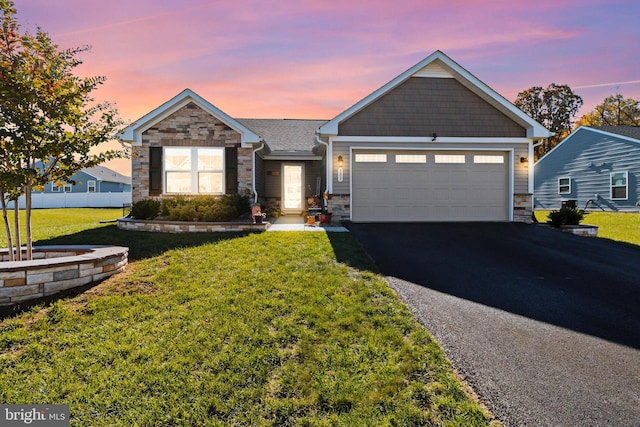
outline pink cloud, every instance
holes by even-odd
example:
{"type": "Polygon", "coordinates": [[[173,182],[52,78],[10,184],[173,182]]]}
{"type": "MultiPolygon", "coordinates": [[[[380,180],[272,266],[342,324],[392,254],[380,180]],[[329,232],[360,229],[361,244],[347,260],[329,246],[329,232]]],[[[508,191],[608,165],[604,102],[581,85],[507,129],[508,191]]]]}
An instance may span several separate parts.
{"type": "Polygon", "coordinates": [[[84,0],[17,0],[18,18],[27,28],[43,27],[62,48],[91,44],[92,51],[81,56],[86,61],[78,70],[85,75],[107,75],[108,81],[98,92],[98,98],[116,101],[125,120],[135,120],[188,86],[233,117],[288,117],[331,118],[439,48],[509,100],[514,100],[518,92],[532,86],[552,83],[569,84],[585,99],[585,108],[596,105],[617,88],[605,84],[611,82],[630,82],[619,85],[623,95],[640,99],[640,58],[635,51],[640,43],[640,31],[635,19],[640,15],[640,4],[635,0],[622,0],[606,4],[598,0],[483,0],[369,0],[347,0],[336,2],[321,0],[254,0],[224,1],[111,0],[107,2],[88,2],[84,0]]]}

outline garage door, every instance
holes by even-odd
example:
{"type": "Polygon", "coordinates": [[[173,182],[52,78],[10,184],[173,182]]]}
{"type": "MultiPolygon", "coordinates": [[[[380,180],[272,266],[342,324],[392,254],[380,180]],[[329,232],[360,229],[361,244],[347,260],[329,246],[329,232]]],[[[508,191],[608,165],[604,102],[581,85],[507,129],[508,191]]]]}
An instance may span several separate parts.
{"type": "Polygon", "coordinates": [[[352,221],[357,222],[445,221],[508,221],[509,190],[508,169],[509,157],[507,152],[480,152],[458,151],[435,152],[431,151],[374,151],[354,150],[352,161],[352,221]]]}

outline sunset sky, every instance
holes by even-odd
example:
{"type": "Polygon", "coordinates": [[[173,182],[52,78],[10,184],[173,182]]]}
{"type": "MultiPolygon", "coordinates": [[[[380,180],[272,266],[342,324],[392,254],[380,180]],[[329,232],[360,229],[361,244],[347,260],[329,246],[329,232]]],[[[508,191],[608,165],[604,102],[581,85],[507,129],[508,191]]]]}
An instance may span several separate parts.
{"type": "MultiPolygon", "coordinates": [[[[62,48],[91,45],[91,51],[82,55],[84,63],[77,71],[83,75],[105,75],[108,81],[96,93],[97,99],[115,101],[123,119],[132,122],[188,87],[234,118],[307,118],[330,119],[438,49],[512,102],[520,91],[533,86],[568,84],[585,102],[580,114],[588,113],[607,96],[617,93],[640,100],[640,1],[636,0],[503,0],[235,0],[14,0],[22,28],[34,31],[38,25],[62,48]]],[[[128,167],[121,163],[112,167],[130,175],[128,167]]]]}

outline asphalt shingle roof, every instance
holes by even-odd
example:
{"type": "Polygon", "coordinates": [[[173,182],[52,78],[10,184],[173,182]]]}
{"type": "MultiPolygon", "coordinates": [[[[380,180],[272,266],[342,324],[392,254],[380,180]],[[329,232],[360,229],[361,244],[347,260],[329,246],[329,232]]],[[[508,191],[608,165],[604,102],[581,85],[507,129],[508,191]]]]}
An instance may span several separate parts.
{"type": "Polygon", "coordinates": [[[119,183],[128,184],[132,184],[132,178],[121,174],[115,171],[103,166],[98,166],[91,168],[85,168],[80,170],[102,181],[119,183]]]}
{"type": "Polygon", "coordinates": [[[627,126],[621,125],[619,126],[593,126],[593,128],[599,130],[620,135],[629,137],[640,140],[640,126],[627,126]]]}
{"type": "Polygon", "coordinates": [[[315,143],[315,133],[318,128],[327,122],[327,120],[293,119],[235,119],[239,122],[263,138],[272,152],[302,152],[311,153],[315,143]]]}

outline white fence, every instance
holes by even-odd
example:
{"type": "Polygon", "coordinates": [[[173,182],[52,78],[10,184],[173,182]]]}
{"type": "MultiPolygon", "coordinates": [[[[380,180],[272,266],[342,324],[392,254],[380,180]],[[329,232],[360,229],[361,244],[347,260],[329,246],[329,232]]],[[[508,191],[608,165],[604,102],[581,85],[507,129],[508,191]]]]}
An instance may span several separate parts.
{"type": "MultiPolygon", "coordinates": [[[[97,208],[108,207],[123,207],[123,204],[128,204],[132,203],[132,192],[102,193],[90,193],[60,193],[56,194],[48,193],[32,193],[32,208],[36,209],[43,208],[70,208],[93,207],[97,208]]],[[[25,207],[25,196],[19,197],[19,206],[21,209],[25,207]]],[[[8,207],[13,208],[13,203],[10,203],[8,207]]]]}

